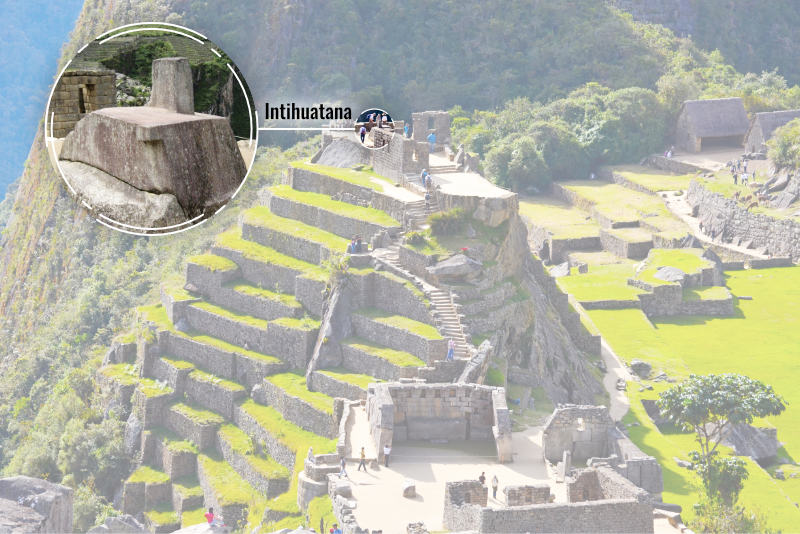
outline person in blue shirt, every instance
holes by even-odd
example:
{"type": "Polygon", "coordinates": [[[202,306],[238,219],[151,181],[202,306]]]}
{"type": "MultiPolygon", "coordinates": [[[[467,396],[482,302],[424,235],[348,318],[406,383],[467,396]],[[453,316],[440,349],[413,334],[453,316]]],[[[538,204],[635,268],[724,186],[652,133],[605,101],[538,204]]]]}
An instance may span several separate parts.
{"type": "Polygon", "coordinates": [[[404,135],[407,139],[408,138],[410,137],[409,128],[409,124],[406,123],[404,126],[404,135]]]}
{"type": "Polygon", "coordinates": [[[428,141],[430,146],[430,153],[434,152],[435,145],[436,141],[436,134],[432,131],[427,138],[428,141]]]}

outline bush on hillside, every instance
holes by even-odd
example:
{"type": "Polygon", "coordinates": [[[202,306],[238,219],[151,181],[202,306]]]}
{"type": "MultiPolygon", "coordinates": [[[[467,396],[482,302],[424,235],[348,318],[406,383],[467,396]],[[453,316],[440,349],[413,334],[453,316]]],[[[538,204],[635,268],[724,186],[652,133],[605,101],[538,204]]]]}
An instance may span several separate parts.
{"type": "Polygon", "coordinates": [[[450,211],[432,214],[428,219],[432,235],[452,235],[461,232],[465,227],[468,218],[465,212],[460,208],[455,208],[450,211]]]}
{"type": "Polygon", "coordinates": [[[775,130],[772,137],[767,143],[769,157],[774,163],[777,168],[796,169],[800,168],[800,119],[795,119],[775,130]]]}

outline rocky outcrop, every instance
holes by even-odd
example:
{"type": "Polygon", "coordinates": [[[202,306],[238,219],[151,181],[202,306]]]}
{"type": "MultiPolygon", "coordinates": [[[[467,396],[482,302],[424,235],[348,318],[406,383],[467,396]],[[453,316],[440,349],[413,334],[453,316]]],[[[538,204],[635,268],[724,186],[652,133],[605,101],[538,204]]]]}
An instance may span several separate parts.
{"type": "Polygon", "coordinates": [[[73,490],[68,487],[43,480],[25,476],[17,476],[0,479],[0,532],[23,533],[50,532],[71,532],[73,517],[73,490]]]}

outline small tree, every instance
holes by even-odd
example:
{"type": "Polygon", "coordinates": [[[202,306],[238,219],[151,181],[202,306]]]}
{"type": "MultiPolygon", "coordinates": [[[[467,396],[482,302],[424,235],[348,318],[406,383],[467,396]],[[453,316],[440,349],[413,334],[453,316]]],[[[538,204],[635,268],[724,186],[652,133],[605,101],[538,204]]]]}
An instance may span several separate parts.
{"type": "Polygon", "coordinates": [[[706,376],[692,375],[683,382],[661,393],[657,402],[663,416],[683,429],[693,431],[700,446],[700,453],[707,462],[733,424],[751,423],[756,417],[764,417],[779,414],[785,410],[785,404],[782,398],[775,393],[772,387],[761,382],[739,374],[711,374],[706,376]]]}

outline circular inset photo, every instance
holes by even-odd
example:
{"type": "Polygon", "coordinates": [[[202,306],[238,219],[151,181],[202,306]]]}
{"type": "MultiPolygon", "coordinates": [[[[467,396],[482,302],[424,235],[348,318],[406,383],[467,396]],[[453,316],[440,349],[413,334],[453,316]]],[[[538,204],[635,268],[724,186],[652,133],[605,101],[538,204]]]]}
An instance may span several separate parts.
{"type": "Polygon", "coordinates": [[[72,193],[100,223],[123,232],[144,235],[176,233],[198,225],[222,209],[238,192],[254,159],[258,135],[252,96],[241,74],[227,55],[200,33],[172,24],[144,23],[121,27],[103,34],[84,47],[65,67],[50,94],[45,125],[47,149],[52,161],[72,193]]]}
{"type": "Polygon", "coordinates": [[[385,147],[396,131],[402,133],[404,126],[401,121],[399,124],[393,121],[390,115],[384,110],[377,108],[370,108],[360,113],[355,122],[354,127],[355,133],[361,144],[370,149],[377,149],[385,147]]]}

